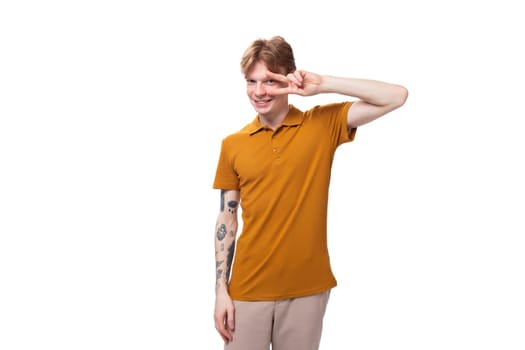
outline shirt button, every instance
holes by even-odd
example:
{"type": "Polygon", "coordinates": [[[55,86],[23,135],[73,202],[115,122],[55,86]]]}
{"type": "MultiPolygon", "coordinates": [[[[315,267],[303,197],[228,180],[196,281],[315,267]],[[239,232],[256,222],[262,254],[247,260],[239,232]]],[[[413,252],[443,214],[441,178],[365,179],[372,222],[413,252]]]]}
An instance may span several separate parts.
{"type": "Polygon", "coordinates": [[[273,150],[274,153],[277,152],[277,148],[274,147],[273,150]]]}

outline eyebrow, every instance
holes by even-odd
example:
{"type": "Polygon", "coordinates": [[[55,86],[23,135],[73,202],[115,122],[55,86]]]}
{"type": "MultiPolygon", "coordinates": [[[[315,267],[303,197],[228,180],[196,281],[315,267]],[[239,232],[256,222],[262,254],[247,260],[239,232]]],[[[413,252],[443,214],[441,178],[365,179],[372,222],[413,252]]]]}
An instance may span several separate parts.
{"type": "Polygon", "coordinates": [[[255,81],[259,80],[261,81],[274,80],[273,78],[267,75],[265,76],[260,79],[255,79],[254,77],[246,76],[246,80],[257,80],[255,81]]]}

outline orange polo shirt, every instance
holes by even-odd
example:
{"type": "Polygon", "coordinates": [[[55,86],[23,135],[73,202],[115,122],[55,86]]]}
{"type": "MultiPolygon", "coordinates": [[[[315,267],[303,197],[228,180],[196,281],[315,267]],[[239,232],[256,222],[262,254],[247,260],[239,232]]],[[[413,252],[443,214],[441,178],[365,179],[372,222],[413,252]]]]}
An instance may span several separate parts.
{"type": "Polygon", "coordinates": [[[230,296],[235,300],[255,301],[260,300],[276,300],[304,296],[329,290],[337,284],[331,269],[327,245],[327,211],[330,176],[334,154],[338,145],[354,140],[356,129],[347,130],[347,114],[352,102],[346,102],[317,106],[303,113],[290,104],[290,111],[281,126],[274,130],[262,126],[257,118],[241,130],[223,139],[213,187],[217,189],[240,190],[242,214],[242,233],[238,236],[229,288],[230,296]]]}

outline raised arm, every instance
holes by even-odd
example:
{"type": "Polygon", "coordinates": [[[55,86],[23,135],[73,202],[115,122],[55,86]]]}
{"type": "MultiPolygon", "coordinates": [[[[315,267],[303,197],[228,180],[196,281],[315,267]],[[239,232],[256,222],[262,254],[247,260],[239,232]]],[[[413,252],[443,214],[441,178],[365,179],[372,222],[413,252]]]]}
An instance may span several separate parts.
{"type": "Polygon", "coordinates": [[[372,121],[402,106],[405,102],[408,96],[408,90],[403,86],[380,81],[354,78],[346,78],[330,76],[323,76],[321,88],[328,93],[337,93],[358,98],[352,105],[348,112],[347,123],[349,128],[357,127],[372,121]]]}
{"type": "Polygon", "coordinates": [[[232,340],[232,335],[230,331],[234,329],[234,306],[228,292],[228,284],[235,248],[235,241],[237,233],[238,223],[238,217],[237,213],[240,197],[239,191],[227,190],[221,190],[220,209],[216,224],[215,235],[216,280],[216,297],[214,317],[216,329],[226,343],[232,340]]]}
{"type": "Polygon", "coordinates": [[[347,122],[349,128],[357,127],[372,121],[402,106],[405,102],[408,96],[408,91],[404,86],[373,80],[322,75],[302,70],[298,70],[285,76],[280,74],[273,73],[269,74],[270,78],[279,82],[270,92],[274,94],[297,94],[303,96],[310,96],[323,93],[335,93],[357,98],[349,110],[347,122]]]}

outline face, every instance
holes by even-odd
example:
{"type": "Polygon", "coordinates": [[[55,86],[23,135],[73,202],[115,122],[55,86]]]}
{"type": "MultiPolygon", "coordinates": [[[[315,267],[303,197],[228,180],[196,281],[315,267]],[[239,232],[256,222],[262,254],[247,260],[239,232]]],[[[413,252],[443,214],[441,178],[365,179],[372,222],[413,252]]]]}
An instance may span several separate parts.
{"type": "Polygon", "coordinates": [[[279,115],[288,110],[288,95],[271,95],[272,88],[279,87],[279,82],[272,80],[268,77],[268,70],[265,64],[261,62],[256,62],[246,76],[247,86],[247,94],[253,107],[260,116],[270,118],[273,116],[279,115]]]}

